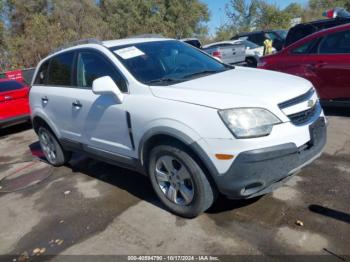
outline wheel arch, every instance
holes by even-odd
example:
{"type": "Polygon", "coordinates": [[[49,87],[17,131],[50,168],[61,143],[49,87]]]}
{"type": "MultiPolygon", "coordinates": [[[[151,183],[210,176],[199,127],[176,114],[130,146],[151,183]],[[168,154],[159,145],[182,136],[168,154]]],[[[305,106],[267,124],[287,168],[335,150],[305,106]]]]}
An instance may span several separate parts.
{"type": "Polygon", "coordinates": [[[33,129],[37,134],[40,127],[40,126],[44,126],[50,129],[50,130],[56,137],[57,139],[57,130],[47,121],[41,116],[37,115],[38,116],[33,117],[32,121],[33,129]]]}
{"type": "Polygon", "coordinates": [[[203,150],[197,142],[187,135],[177,130],[166,131],[162,131],[154,132],[150,131],[145,134],[141,140],[138,153],[140,161],[142,165],[148,174],[148,160],[150,151],[156,146],[162,144],[172,144],[176,143],[186,147],[191,155],[201,167],[206,175],[211,185],[215,186],[216,189],[217,187],[213,176],[218,174],[217,170],[212,162],[206,153],[204,149],[203,150]]]}

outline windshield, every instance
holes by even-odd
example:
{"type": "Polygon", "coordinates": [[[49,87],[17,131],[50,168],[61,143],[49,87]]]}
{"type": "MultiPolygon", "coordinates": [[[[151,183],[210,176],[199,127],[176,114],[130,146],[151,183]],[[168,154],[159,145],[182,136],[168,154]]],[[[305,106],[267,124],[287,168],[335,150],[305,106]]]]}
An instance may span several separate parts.
{"type": "Polygon", "coordinates": [[[224,71],[232,68],[233,67],[221,63],[215,59],[190,46],[179,41],[171,40],[167,40],[163,41],[158,41],[133,44],[134,45],[121,46],[110,48],[113,52],[123,64],[137,80],[143,83],[151,85],[168,85],[193,79],[199,77],[224,71]]]}
{"type": "Polygon", "coordinates": [[[275,31],[282,39],[286,39],[288,31],[286,30],[277,30],[275,31]]]}

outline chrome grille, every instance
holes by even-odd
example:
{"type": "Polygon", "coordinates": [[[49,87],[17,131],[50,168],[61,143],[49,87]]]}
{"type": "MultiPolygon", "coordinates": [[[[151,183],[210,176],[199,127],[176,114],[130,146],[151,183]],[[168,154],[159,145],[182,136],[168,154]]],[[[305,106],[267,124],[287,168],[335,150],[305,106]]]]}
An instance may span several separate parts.
{"type": "Polygon", "coordinates": [[[283,109],[294,105],[305,101],[309,99],[313,96],[315,92],[313,88],[308,91],[308,92],[304,94],[294,98],[286,101],[279,104],[278,105],[280,109],[283,109]]]}
{"type": "MultiPolygon", "coordinates": [[[[314,106],[303,111],[287,115],[288,117],[294,125],[302,125],[306,123],[316,115],[321,109],[319,102],[317,101],[314,106]]],[[[307,101],[313,97],[316,91],[312,88],[307,92],[306,93],[294,98],[284,102],[278,104],[279,108],[282,110],[307,101]]]]}
{"type": "Polygon", "coordinates": [[[319,107],[319,103],[317,102],[314,107],[311,108],[307,110],[290,115],[288,115],[289,118],[293,124],[297,125],[301,125],[307,123],[310,119],[314,117],[318,110],[316,109],[319,107]]]}

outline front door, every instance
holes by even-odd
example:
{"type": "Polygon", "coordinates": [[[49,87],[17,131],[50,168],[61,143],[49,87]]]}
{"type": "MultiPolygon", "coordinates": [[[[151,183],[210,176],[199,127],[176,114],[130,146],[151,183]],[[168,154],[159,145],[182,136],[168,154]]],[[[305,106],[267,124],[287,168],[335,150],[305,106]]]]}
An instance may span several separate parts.
{"type": "Polygon", "coordinates": [[[92,84],[95,79],[105,76],[110,76],[115,82],[122,92],[126,92],[126,83],[121,74],[114,65],[106,56],[99,52],[91,50],[78,52],[77,61],[77,85],[80,90],[80,94],[77,101],[80,105],[77,106],[77,110],[72,121],[79,123],[80,131],[82,135],[83,143],[90,149],[125,155],[130,155],[133,148],[129,133],[127,118],[127,114],[125,106],[127,103],[128,95],[125,96],[125,100],[121,105],[112,94],[96,95],[92,93],[92,84]]]}
{"type": "Polygon", "coordinates": [[[320,43],[316,54],[310,54],[307,59],[307,63],[309,64],[309,69],[317,75],[318,83],[317,89],[322,99],[335,100],[350,99],[350,30],[347,30],[331,34],[325,37],[320,43]]]}

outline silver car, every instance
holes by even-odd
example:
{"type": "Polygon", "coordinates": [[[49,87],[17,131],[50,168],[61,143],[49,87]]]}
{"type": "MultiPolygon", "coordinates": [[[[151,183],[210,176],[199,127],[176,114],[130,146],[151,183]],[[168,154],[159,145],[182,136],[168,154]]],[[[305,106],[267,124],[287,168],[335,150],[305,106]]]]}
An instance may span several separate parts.
{"type": "Polygon", "coordinates": [[[205,52],[213,56],[214,57],[218,58],[223,62],[227,64],[234,64],[241,63],[245,61],[246,55],[245,46],[242,44],[229,43],[225,42],[227,43],[214,43],[207,45],[202,48],[205,52]]]}

